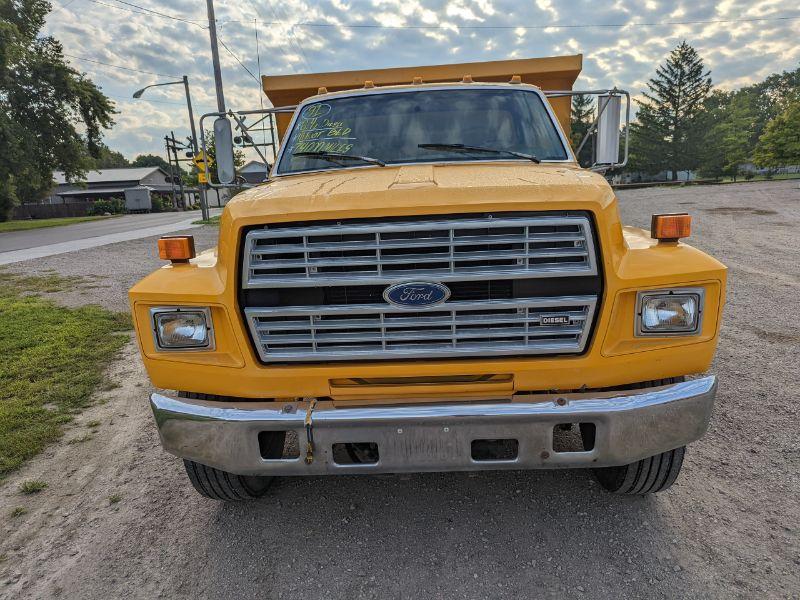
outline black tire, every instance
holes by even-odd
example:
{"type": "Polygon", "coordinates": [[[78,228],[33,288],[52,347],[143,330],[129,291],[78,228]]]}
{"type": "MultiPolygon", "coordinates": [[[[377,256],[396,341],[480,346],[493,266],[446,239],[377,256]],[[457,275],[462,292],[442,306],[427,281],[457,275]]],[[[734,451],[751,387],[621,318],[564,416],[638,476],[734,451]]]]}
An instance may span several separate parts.
{"type": "Polygon", "coordinates": [[[206,498],[229,502],[238,502],[255,500],[265,495],[275,477],[251,476],[242,476],[233,474],[188,460],[184,460],[184,464],[189,479],[196,491],[206,498]]]}
{"type": "MultiPolygon", "coordinates": [[[[206,498],[230,502],[251,501],[264,496],[275,477],[249,476],[242,476],[234,474],[184,459],[184,465],[189,479],[196,491],[206,498]]],[[[231,400],[231,398],[216,395],[193,392],[178,391],[179,397],[198,400],[219,401],[231,400]]],[[[279,452],[283,447],[283,440],[269,440],[270,448],[277,443],[280,447],[279,452]]],[[[275,452],[271,448],[269,452],[275,452]]]]}
{"type": "MultiPolygon", "coordinates": [[[[672,486],[679,474],[682,466],[686,448],[684,446],[627,465],[592,469],[594,475],[602,487],[611,493],[629,495],[644,495],[663,491],[672,486]]],[[[672,384],[684,381],[685,377],[674,377],[626,386],[626,389],[641,389],[672,384]]],[[[593,448],[595,441],[595,429],[581,426],[581,432],[585,449],[593,448]]]]}
{"type": "Polygon", "coordinates": [[[680,472],[685,452],[685,446],[650,457],[627,465],[593,469],[594,475],[602,487],[612,493],[630,495],[643,495],[660,492],[667,489],[674,483],[680,472]]]}

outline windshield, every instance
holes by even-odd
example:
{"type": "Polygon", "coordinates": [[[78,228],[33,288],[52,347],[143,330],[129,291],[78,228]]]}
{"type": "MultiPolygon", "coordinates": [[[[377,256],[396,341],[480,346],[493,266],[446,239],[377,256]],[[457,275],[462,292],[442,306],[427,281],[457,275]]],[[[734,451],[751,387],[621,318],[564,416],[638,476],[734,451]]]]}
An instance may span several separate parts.
{"type": "Polygon", "coordinates": [[[304,106],[287,140],[278,168],[279,174],[377,164],[440,162],[487,160],[527,160],[513,152],[542,160],[567,160],[568,156],[556,129],[539,95],[533,91],[484,88],[464,90],[465,88],[367,94],[326,100],[304,106]],[[350,155],[346,160],[329,160],[319,154],[350,155]]]}

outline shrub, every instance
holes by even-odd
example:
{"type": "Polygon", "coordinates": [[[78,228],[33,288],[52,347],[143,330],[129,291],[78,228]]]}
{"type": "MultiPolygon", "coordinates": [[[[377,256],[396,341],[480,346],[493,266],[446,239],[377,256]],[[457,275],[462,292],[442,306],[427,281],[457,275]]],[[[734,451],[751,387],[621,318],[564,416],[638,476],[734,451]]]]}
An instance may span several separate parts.
{"type": "Polygon", "coordinates": [[[151,212],[155,213],[159,213],[164,211],[163,200],[158,196],[153,195],[151,198],[151,212]]]}
{"type": "Polygon", "coordinates": [[[98,200],[89,208],[88,213],[89,215],[94,216],[102,215],[107,213],[112,214],[120,214],[126,212],[125,204],[123,200],[117,198],[113,198],[108,200],[98,200]]]}

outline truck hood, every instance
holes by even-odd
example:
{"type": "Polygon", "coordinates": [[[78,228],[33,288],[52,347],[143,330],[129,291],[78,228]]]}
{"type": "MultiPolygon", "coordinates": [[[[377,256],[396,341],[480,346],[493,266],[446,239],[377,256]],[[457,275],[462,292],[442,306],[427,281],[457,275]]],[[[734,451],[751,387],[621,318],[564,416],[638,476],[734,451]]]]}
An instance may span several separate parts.
{"type": "Polygon", "coordinates": [[[573,166],[560,164],[510,163],[493,163],[483,164],[473,163],[351,168],[299,175],[279,177],[268,183],[240,194],[227,204],[226,212],[238,227],[259,223],[370,217],[524,210],[593,210],[599,213],[615,200],[612,190],[602,176],[573,166]]]}

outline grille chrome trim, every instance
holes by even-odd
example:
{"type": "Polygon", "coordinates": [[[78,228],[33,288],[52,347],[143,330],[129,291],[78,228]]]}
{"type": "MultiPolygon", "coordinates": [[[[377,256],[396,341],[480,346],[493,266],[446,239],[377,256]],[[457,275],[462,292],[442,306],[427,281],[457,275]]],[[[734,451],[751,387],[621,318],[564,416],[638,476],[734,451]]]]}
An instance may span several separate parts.
{"type": "Polygon", "coordinates": [[[585,348],[595,312],[597,296],[589,295],[522,299],[503,301],[452,302],[424,309],[411,309],[379,304],[261,308],[245,308],[245,315],[260,358],[264,362],[303,362],[488,356],[531,355],[581,352],[585,348]],[[541,326],[542,315],[568,315],[570,324],[562,326],[541,326]]]}
{"type": "Polygon", "coordinates": [[[495,279],[508,279],[597,275],[598,271],[590,222],[585,215],[486,218],[459,218],[367,223],[327,226],[315,226],[252,230],[246,235],[242,279],[244,288],[307,287],[359,284],[392,284],[411,278],[429,277],[441,282],[478,280],[489,276],[495,279]],[[336,236],[344,236],[338,240],[330,240],[336,236]],[[472,235],[474,230],[484,230],[472,235]]]}

